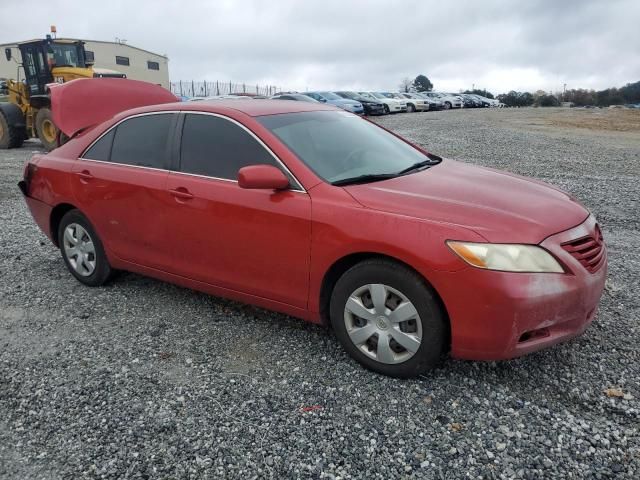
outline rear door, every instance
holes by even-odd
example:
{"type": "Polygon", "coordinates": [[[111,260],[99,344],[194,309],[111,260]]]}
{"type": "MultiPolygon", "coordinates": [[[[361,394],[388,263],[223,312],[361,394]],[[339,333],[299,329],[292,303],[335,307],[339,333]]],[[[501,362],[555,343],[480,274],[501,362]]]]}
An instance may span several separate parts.
{"type": "Polygon", "coordinates": [[[303,308],[307,306],[310,254],[311,216],[311,198],[269,149],[242,125],[228,118],[211,114],[186,113],[184,117],[179,152],[179,171],[168,174],[167,189],[174,196],[166,211],[168,228],[167,237],[172,254],[172,273],[229,289],[303,308]],[[237,176],[239,168],[255,164],[269,164],[280,168],[291,179],[291,189],[284,191],[242,189],[238,186],[237,176]]]}
{"type": "Polygon", "coordinates": [[[170,199],[166,187],[170,157],[169,151],[178,114],[173,112],[161,112],[131,117],[118,124],[99,139],[74,164],[72,178],[74,193],[79,204],[98,232],[109,252],[124,260],[153,268],[165,269],[168,262],[163,242],[165,230],[165,210],[170,199]]]}

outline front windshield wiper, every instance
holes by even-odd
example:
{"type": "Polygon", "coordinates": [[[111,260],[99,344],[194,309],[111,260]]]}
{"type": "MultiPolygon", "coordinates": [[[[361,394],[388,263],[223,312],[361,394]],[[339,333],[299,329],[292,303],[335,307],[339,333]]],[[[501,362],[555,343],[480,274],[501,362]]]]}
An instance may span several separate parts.
{"type": "Polygon", "coordinates": [[[337,186],[342,186],[362,183],[366,183],[384,180],[397,177],[400,174],[394,173],[386,173],[382,174],[368,174],[352,177],[341,179],[331,182],[332,185],[337,186]]]}
{"type": "Polygon", "coordinates": [[[428,159],[416,163],[398,172],[397,171],[397,175],[402,175],[410,173],[424,169],[424,168],[432,166],[440,163],[441,159],[428,159]]]}

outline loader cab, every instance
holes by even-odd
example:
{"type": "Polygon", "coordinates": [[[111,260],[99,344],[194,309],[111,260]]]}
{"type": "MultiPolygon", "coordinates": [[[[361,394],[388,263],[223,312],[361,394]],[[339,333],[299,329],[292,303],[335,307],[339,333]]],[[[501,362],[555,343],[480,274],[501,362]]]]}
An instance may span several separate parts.
{"type": "Polygon", "coordinates": [[[61,67],[87,69],[83,44],[78,41],[59,41],[48,39],[22,43],[18,45],[22,58],[26,81],[30,95],[44,95],[46,91],[46,84],[54,82],[61,82],[66,80],[62,77],[54,78],[54,69],[61,67]]]}

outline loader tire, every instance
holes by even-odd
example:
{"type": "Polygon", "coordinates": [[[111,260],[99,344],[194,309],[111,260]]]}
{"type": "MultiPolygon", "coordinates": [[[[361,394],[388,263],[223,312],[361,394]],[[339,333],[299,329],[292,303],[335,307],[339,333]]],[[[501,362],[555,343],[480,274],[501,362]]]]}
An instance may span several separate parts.
{"type": "Polygon", "coordinates": [[[25,140],[25,132],[23,128],[10,124],[3,112],[0,110],[0,149],[20,148],[25,140]]]}
{"type": "Polygon", "coordinates": [[[58,143],[58,130],[53,121],[51,110],[45,107],[38,110],[35,121],[37,134],[40,140],[47,151],[51,151],[59,146],[58,143]]]}

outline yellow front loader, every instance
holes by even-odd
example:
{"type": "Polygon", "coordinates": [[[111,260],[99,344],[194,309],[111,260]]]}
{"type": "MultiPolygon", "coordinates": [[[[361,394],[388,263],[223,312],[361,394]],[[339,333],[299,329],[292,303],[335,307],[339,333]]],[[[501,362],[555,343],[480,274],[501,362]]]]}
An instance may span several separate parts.
{"type": "Polygon", "coordinates": [[[17,49],[5,48],[7,60],[16,60],[16,78],[7,80],[5,90],[8,100],[0,103],[0,149],[15,148],[20,147],[25,140],[37,136],[48,151],[52,150],[65,141],[64,136],[58,129],[53,121],[49,91],[47,85],[54,82],[62,83],[79,78],[112,77],[126,78],[124,74],[116,72],[96,72],[93,67],[93,59],[87,59],[83,41],[53,39],[48,34],[46,39],[19,43],[17,49]],[[14,52],[20,54],[16,59],[14,52]]]}

